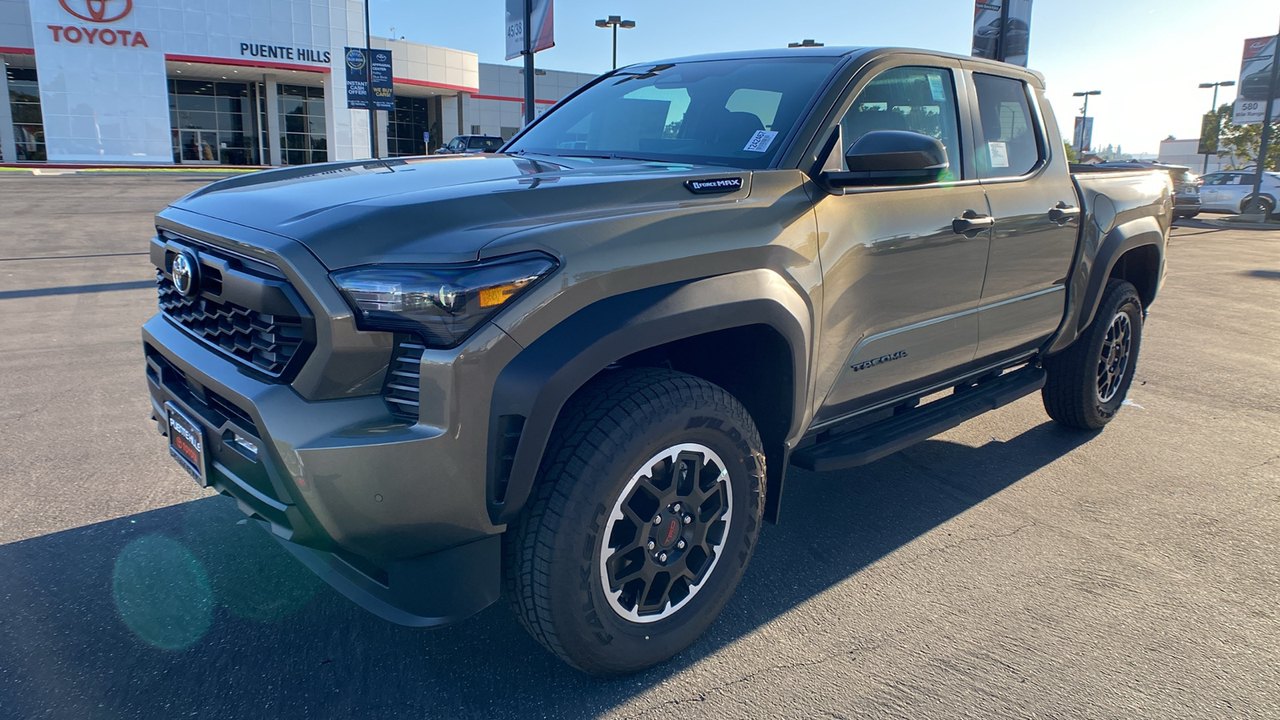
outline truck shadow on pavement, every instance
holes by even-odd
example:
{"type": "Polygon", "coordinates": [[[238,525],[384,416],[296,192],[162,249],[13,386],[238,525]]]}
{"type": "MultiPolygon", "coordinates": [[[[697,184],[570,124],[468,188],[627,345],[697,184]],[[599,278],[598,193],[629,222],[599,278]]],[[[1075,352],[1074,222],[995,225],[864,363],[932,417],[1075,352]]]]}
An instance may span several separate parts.
{"type": "Polygon", "coordinates": [[[559,662],[528,637],[502,603],[457,626],[431,632],[398,627],[372,617],[321,584],[224,498],[214,497],[0,546],[0,715],[19,717],[591,717],[623,704],[664,679],[678,673],[1059,458],[1090,438],[1046,423],[1009,440],[971,447],[935,439],[855,471],[814,474],[794,469],[789,476],[780,526],[767,526],[746,577],[729,606],[707,634],[675,660],[636,677],[613,680],[590,679],[559,662]]]}

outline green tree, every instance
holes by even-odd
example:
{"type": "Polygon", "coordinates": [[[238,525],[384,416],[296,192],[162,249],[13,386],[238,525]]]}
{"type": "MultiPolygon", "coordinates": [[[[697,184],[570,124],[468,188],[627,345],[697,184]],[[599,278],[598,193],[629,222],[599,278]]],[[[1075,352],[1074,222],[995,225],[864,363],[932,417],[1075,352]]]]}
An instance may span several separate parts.
{"type": "Polygon", "coordinates": [[[1077,162],[1077,155],[1071,143],[1064,140],[1064,144],[1065,152],[1067,158],[1069,162],[1077,162]]]}
{"type": "MultiPolygon", "coordinates": [[[[1232,104],[1222,104],[1213,114],[1217,119],[1218,150],[1217,155],[1222,158],[1234,158],[1237,166],[1241,167],[1254,164],[1260,151],[1262,123],[1238,125],[1231,122],[1232,104]]],[[[1280,123],[1273,123],[1265,166],[1268,170],[1280,167],[1280,123]]],[[[1213,134],[1213,120],[1210,120],[1209,136],[1213,134]]]]}

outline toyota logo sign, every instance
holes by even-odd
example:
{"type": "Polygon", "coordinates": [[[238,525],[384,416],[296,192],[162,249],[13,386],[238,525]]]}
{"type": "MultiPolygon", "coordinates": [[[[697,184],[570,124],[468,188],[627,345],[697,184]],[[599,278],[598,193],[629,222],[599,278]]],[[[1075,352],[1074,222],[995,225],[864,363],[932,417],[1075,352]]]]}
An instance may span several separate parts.
{"type": "Polygon", "coordinates": [[[197,262],[189,253],[181,252],[174,257],[171,274],[175,288],[184,296],[194,295],[198,290],[197,262]]]}
{"type": "Polygon", "coordinates": [[[97,23],[109,23],[122,19],[131,12],[133,5],[133,0],[58,0],[62,7],[70,14],[82,20],[97,23]]]}

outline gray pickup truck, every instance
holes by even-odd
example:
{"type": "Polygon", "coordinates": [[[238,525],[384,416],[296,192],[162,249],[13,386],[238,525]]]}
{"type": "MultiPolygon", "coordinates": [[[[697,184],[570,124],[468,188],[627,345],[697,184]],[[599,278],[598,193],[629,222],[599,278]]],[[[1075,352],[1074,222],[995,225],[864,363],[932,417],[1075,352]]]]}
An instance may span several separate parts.
{"type": "Polygon", "coordinates": [[[616,674],[646,668],[684,649],[716,619],[745,571],[765,521],[778,521],[788,466],[820,471],[863,465],[1039,389],[1049,416],[1069,427],[1095,431],[1117,414],[1133,377],[1145,315],[1161,286],[1173,198],[1167,172],[1071,173],[1040,75],[1007,64],[910,49],[808,48],[693,57],[634,65],[606,74],[559,103],[495,154],[334,163],[269,171],[215,182],[161,211],[151,246],[161,310],[142,330],[154,418],[175,459],[202,484],[231,497],[299,559],[351,600],[393,623],[433,627],[466,618],[506,594],[523,624],[551,652],[587,673],[616,674]]]}

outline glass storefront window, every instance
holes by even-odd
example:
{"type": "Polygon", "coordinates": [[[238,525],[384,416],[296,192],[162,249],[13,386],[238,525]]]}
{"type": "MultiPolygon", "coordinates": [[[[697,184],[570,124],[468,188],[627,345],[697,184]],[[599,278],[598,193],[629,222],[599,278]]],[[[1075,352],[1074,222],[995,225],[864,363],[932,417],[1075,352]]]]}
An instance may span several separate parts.
{"type": "Polygon", "coordinates": [[[388,114],[386,129],[388,155],[392,157],[425,155],[449,139],[440,137],[441,129],[439,119],[441,103],[439,98],[426,98],[398,95],[395,99],[395,111],[388,114]],[[430,148],[424,141],[423,132],[431,132],[430,148]]]}
{"type": "Polygon", "coordinates": [[[282,162],[286,165],[298,165],[328,161],[323,88],[279,84],[278,89],[278,105],[283,133],[280,139],[282,162]]]}
{"type": "Polygon", "coordinates": [[[261,164],[257,134],[260,121],[259,105],[254,98],[262,93],[257,84],[245,83],[170,79],[169,84],[169,98],[175,162],[186,164],[195,163],[241,165],[261,164]]]}
{"type": "Polygon", "coordinates": [[[10,96],[8,100],[11,109],[15,136],[17,162],[34,162],[47,160],[39,91],[36,69],[22,68],[6,68],[10,96]]]}

